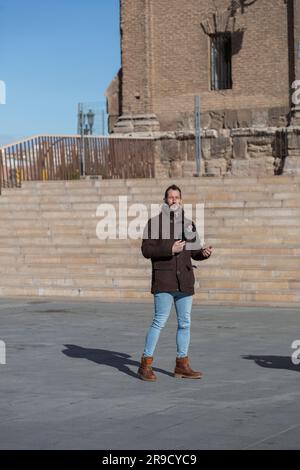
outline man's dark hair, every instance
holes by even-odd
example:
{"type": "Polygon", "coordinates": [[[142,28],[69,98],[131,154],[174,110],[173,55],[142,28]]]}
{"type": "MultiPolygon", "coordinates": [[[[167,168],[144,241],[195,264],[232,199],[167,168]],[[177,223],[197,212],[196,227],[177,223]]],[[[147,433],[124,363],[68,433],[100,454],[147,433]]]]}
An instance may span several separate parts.
{"type": "Polygon", "coordinates": [[[166,189],[164,199],[167,199],[169,190],[178,191],[180,194],[180,198],[182,198],[181,193],[181,189],[177,186],[174,184],[170,186],[166,189]]]}

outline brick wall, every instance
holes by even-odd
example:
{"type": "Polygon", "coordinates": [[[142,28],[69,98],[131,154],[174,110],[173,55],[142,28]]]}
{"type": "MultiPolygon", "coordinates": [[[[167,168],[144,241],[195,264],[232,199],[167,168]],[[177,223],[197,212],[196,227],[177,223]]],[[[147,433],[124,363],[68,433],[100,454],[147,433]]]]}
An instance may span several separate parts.
{"type": "Polygon", "coordinates": [[[141,114],[154,112],[158,116],[162,130],[172,130],[180,125],[183,116],[193,114],[195,94],[200,94],[202,99],[202,111],[262,109],[289,107],[288,19],[286,2],[282,0],[258,0],[243,13],[239,11],[236,16],[235,31],[240,31],[233,42],[233,86],[232,90],[210,91],[210,39],[201,26],[201,22],[210,17],[214,10],[213,3],[221,12],[230,6],[230,0],[186,0],[121,0],[122,56],[123,78],[123,114],[141,114]]]}

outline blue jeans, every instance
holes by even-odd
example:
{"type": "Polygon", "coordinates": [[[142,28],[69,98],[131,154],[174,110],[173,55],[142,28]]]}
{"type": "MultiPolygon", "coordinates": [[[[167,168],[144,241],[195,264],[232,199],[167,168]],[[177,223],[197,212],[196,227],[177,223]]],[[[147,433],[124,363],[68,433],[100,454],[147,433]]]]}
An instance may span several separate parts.
{"type": "Polygon", "coordinates": [[[152,357],[162,329],[165,325],[170,314],[173,302],[174,300],[177,317],[178,325],[176,338],[177,350],[177,357],[184,357],[188,355],[188,351],[190,340],[190,335],[191,313],[193,296],[182,292],[161,292],[154,295],[155,314],[151,325],[148,331],[143,356],[152,357]]]}

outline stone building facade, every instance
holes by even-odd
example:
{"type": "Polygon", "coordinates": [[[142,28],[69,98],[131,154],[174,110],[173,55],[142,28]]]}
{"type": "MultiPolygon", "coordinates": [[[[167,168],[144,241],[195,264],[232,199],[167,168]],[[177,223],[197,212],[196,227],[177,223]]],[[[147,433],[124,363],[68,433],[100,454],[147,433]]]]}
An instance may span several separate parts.
{"type": "Polygon", "coordinates": [[[122,68],[111,84],[107,92],[110,132],[117,135],[149,137],[155,140],[156,172],[157,176],[189,176],[195,172],[195,96],[200,96],[201,124],[201,174],[212,175],[234,175],[238,176],[289,173],[300,173],[300,38],[300,0],[186,0],[120,0],[121,22],[122,68]]]}

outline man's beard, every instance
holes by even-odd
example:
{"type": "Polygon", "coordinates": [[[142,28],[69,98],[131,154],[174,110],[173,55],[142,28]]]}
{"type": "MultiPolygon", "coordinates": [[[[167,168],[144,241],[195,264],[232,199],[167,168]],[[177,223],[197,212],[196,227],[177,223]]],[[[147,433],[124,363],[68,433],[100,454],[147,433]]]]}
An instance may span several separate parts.
{"type": "Polygon", "coordinates": [[[180,206],[177,204],[175,203],[169,206],[170,210],[175,212],[179,210],[180,206]]]}

